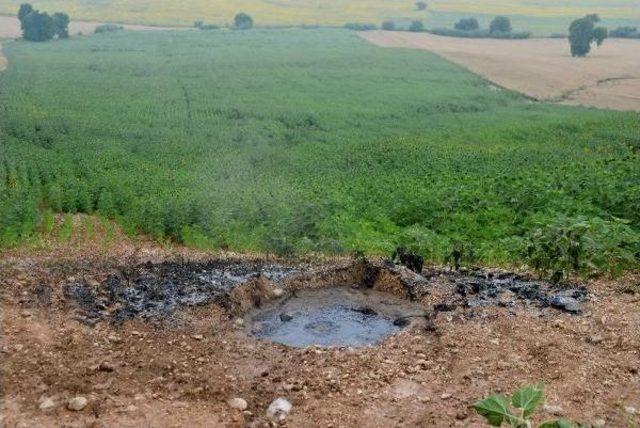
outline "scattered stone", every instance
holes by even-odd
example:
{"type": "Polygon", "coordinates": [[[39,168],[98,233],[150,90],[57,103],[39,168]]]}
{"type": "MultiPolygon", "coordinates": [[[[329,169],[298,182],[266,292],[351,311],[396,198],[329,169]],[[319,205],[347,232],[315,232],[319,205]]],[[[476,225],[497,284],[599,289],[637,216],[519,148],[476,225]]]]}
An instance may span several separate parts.
{"type": "Polygon", "coordinates": [[[50,397],[47,397],[40,403],[39,408],[41,410],[47,410],[52,408],[56,406],[56,404],[54,400],[50,397]]]}
{"type": "Polygon", "coordinates": [[[603,342],[604,338],[600,335],[594,335],[588,339],[589,342],[593,344],[598,344],[602,342],[603,342]]]}
{"type": "Polygon", "coordinates": [[[115,370],[115,366],[112,364],[108,362],[103,362],[98,366],[98,370],[104,372],[112,372],[115,370]]]}
{"type": "Polygon", "coordinates": [[[242,411],[246,410],[248,407],[248,403],[242,398],[237,397],[227,400],[227,402],[228,406],[232,408],[237,410],[242,411]]]}
{"type": "Polygon", "coordinates": [[[292,320],[294,318],[291,315],[283,312],[283,313],[280,314],[279,317],[282,322],[288,322],[292,320]]]}
{"type": "Polygon", "coordinates": [[[84,409],[87,405],[88,401],[85,397],[81,396],[77,396],[70,399],[67,403],[67,408],[72,411],[80,411],[84,409]]]}
{"type": "Polygon", "coordinates": [[[638,410],[634,407],[630,406],[626,406],[625,408],[625,412],[630,413],[628,414],[634,415],[638,414],[638,410]]]}
{"type": "Polygon", "coordinates": [[[267,417],[271,419],[275,419],[279,421],[284,421],[292,409],[292,405],[286,398],[280,397],[272,402],[267,409],[266,413],[267,417]]]}
{"type": "Polygon", "coordinates": [[[550,298],[549,303],[552,307],[563,310],[570,313],[578,313],[582,310],[579,302],[576,298],[560,295],[555,295],[550,298]]]}
{"type": "Polygon", "coordinates": [[[564,411],[561,406],[553,405],[549,405],[545,404],[543,407],[544,411],[555,416],[562,416],[564,415],[564,411]]]}
{"type": "Polygon", "coordinates": [[[200,341],[204,339],[204,336],[201,334],[196,334],[191,337],[195,340],[196,340],[200,341]]]}

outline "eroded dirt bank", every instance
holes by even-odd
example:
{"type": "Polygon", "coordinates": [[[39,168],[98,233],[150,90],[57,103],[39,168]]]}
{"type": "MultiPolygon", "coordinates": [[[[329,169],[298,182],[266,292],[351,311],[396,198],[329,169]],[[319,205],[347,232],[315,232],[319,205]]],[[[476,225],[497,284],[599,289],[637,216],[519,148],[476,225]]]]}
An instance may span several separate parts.
{"type": "Polygon", "coordinates": [[[567,39],[500,40],[494,39],[469,39],[439,36],[423,33],[372,31],[359,33],[362,38],[381,47],[422,49],[431,51],[480,75],[500,86],[523,93],[537,99],[562,103],[625,110],[640,110],[640,40],[607,39],[601,47],[595,49],[585,58],[571,58],[567,39]]]}
{"type": "Polygon", "coordinates": [[[589,283],[578,315],[545,304],[555,291],[544,285],[521,288],[518,277],[485,273],[467,282],[469,275],[434,269],[425,269],[423,279],[402,268],[390,268],[382,262],[364,265],[345,260],[286,264],[281,261],[241,258],[241,271],[232,259],[180,250],[121,246],[104,251],[60,249],[35,253],[11,252],[2,259],[2,426],[263,426],[270,423],[264,412],[274,399],[286,396],[294,405],[284,424],[290,426],[356,427],[423,426],[479,426],[480,421],[467,406],[490,392],[508,391],[527,382],[545,381],[550,406],[543,416],[554,412],[589,423],[603,422],[612,427],[637,425],[640,417],[627,412],[624,407],[640,407],[640,296],[634,294],[639,278],[589,283]],[[330,349],[286,347],[251,338],[237,320],[250,307],[269,295],[274,287],[285,290],[341,284],[348,287],[355,279],[380,291],[411,297],[431,312],[427,325],[406,328],[375,347],[330,349]],[[80,412],[66,409],[68,398],[84,396],[89,402],[80,412]],[[227,399],[241,397],[249,404],[244,412],[230,408],[227,399]],[[177,296],[175,307],[159,305],[177,296]],[[511,284],[499,293],[492,284],[511,284]],[[192,296],[210,296],[209,300],[191,301],[192,296]],[[252,287],[232,286],[237,281],[250,283],[252,287]]]}

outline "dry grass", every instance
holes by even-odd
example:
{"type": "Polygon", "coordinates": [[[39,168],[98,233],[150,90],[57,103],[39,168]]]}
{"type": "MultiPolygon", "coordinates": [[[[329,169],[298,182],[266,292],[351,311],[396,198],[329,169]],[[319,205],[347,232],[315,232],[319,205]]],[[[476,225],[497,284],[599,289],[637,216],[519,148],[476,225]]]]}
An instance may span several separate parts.
{"type": "Polygon", "coordinates": [[[438,36],[421,33],[389,32],[367,32],[360,35],[365,39],[382,47],[398,47],[430,50],[482,76],[503,87],[523,93],[534,98],[570,104],[576,104],[624,110],[640,110],[640,54],[640,41],[615,39],[607,40],[601,48],[595,48],[587,58],[571,58],[567,41],[562,39],[501,40],[491,39],[464,39],[438,36]]]}

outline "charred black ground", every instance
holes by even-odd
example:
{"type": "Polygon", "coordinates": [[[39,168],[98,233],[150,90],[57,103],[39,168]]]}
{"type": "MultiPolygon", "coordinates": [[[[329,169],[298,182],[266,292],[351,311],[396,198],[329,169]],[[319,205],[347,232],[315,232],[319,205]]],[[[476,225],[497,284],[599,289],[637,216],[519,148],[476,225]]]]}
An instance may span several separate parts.
{"type": "MultiPolygon", "coordinates": [[[[68,284],[65,289],[66,298],[78,305],[81,321],[91,325],[103,319],[119,324],[130,318],[156,319],[170,316],[178,308],[216,303],[228,308],[231,292],[239,286],[256,279],[265,280],[277,287],[282,287],[288,282],[304,276],[307,284],[313,284],[314,276],[323,277],[332,273],[332,268],[315,270],[307,266],[288,266],[280,264],[237,261],[212,261],[205,263],[177,263],[145,264],[117,269],[99,283],[89,283],[78,281],[68,284]]],[[[401,278],[408,300],[419,300],[427,296],[432,304],[424,310],[442,312],[491,306],[544,308],[550,307],[573,313],[580,313],[580,303],[588,296],[584,286],[562,287],[514,273],[484,271],[479,269],[470,271],[438,268],[428,268],[417,274],[387,261],[365,262],[361,275],[349,279],[349,284],[369,288],[380,281],[384,282],[384,273],[401,278]]],[[[334,268],[348,273],[360,261],[349,267],[334,268]]]]}

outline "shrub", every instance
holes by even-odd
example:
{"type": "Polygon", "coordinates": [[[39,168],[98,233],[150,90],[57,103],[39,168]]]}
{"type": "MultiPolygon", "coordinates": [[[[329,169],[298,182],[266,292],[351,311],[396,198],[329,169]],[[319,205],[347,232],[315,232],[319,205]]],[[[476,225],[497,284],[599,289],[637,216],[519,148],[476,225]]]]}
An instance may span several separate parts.
{"type": "Polygon", "coordinates": [[[35,10],[30,4],[26,3],[21,5],[18,11],[18,18],[21,24],[22,33],[25,40],[40,42],[50,40],[56,36],[59,38],[69,38],[68,32],[69,16],[65,13],[58,12],[51,16],[46,13],[35,10]]]}
{"type": "Polygon", "coordinates": [[[473,38],[483,38],[506,39],[527,39],[531,37],[531,33],[527,32],[515,32],[507,33],[493,32],[485,29],[481,30],[469,31],[441,28],[438,28],[428,31],[433,34],[450,37],[473,38]]]}
{"type": "Polygon", "coordinates": [[[409,31],[414,32],[420,32],[424,31],[424,24],[420,21],[413,21],[409,27],[409,31]]]}
{"type": "Polygon", "coordinates": [[[609,37],[618,38],[625,38],[640,39],[640,32],[637,27],[626,26],[624,27],[619,27],[609,32],[609,37]]]}
{"type": "Polygon", "coordinates": [[[383,22],[381,28],[386,31],[394,31],[396,28],[395,23],[392,21],[388,20],[383,22]]]}
{"type": "Polygon", "coordinates": [[[506,17],[502,16],[496,16],[490,24],[490,33],[511,33],[512,29],[510,20],[506,17]]]}
{"type": "Polygon", "coordinates": [[[234,28],[240,30],[247,30],[252,28],[254,24],[253,19],[248,14],[244,13],[241,12],[236,15],[234,19],[234,28]]]}
{"type": "Polygon", "coordinates": [[[347,29],[357,31],[367,31],[376,30],[377,28],[378,27],[374,24],[368,23],[348,23],[343,26],[347,29]]]}
{"type": "Polygon", "coordinates": [[[103,24],[96,26],[94,32],[96,34],[111,32],[115,32],[123,30],[124,28],[123,26],[111,24],[103,24]]]}
{"type": "Polygon", "coordinates": [[[627,268],[637,267],[640,259],[640,235],[628,226],[627,222],[619,219],[604,220],[597,217],[588,219],[581,217],[562,217],[548,224],[541,225],[529,233],[524,242],[522,256],[533,268],[557,281],[563,280],[572,273],[590,276],[597,276],[605,273],[616,274],[627,268]]]}
{"type": "Polygon", "coordinates": [[[60,38],[69,38],[68,27],[70,21],[69,16],[65,13],[58,12],[52,16],[54,27],[55,34],[60,38]]]}
{"type": "Polygon", "coordinates": [[[454,29],[456,30],[463,31],[471,31],[478,30],[479,28],[479,24],[476,18],[470,17],[472,18],[464,18],[460,20],[454,25],[454,29]]]}

